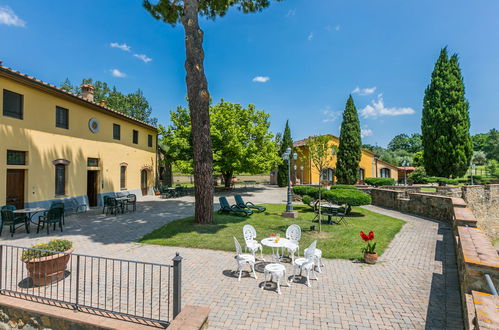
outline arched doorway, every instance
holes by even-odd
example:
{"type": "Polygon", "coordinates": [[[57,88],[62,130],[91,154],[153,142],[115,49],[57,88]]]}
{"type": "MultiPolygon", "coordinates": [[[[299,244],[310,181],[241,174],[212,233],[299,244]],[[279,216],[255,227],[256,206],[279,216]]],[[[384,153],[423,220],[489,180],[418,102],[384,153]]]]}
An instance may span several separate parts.
{"type": "Polygon", "coordinates": [[[144,169],[142,170],[141,171],[141,187],[142,195],[144,196],[148,194],[148,176],[147,171],[148,170],[144,169]]]}

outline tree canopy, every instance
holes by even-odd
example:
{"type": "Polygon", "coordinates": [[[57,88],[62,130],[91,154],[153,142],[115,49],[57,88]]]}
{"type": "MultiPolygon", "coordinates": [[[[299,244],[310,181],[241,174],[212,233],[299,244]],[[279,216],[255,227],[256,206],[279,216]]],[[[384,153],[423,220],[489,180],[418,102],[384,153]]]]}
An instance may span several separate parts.
{"type": "MultiPolygon", "coordinates": [[[[281,139],[280,137],[279,155],[277,155],[279,158],[286,152],[287,148],[291,148],[293,151],[293,141],[292,139],[288,121],[286,121],[285,128],[281,139]]],[[[284,161],[279,164],[277,176],[277,183],[279,187],[284,187],[288,185],[288,165],[287,161],[284,161]]]]}
{"type": "Polygon", "coordinates": [[[465,89],[459,65],[458,56],[455,54],[448,58],[447,49],[443,48],[433,70],[430,84],[426,89],[423,104],[423,111],[421,127],[424,150],[424,166],[428,175],[442,177],[461,177],[466,173],[472,156],[472,145],[469,130],[470,125],[469,116],[469,105],[465,97],[465,89]]]}
{"type": "MultiPolygon", "coordinates": [[[[245,108],[240,104],[227,102],[221,99],[220,103],[210,106],[211,138],[213,142],[213,153],[214,169],[223,175],[225,183],[228,187],[233,175],[237,173],[245,173],[258,174],[270,171],[279,161],[276,145],[273,139],[273,135],[269,130],[270,125],[268,113],[256,109],[253,104],[245,108]]],[[[161,127],[163,135],[162,142],[169,146],[167,153],[168,158],[175,162],[176,167],[186,171],[192,170],[192,137],[189,113],[185,107],[179,107],[174,111],[169,112],[172,123],[167,128],[161,127]]]]}
{"type": "Polygon", "coordinates": [[[415,133],[409,136],[409,135],[404,133],[396,135],[388,144],[388,149],[392,151],[403,150],[409,153],[415,153],[422,150],[422,141],[421,134],[415,133]]]}
{"type": "Polygon", "coordinates": [[[111,88],[106,82],[100,81],[95,81],[91,78],[83,79],[80,85],[76,85],[72,85],[71,81],[68,78],[59,86],[63,89],[77,95],[81,95],[81,91],[80,86],[81,84],[92,84],[94,87],[94,102],[99,103],[104,102],[106,106],[114,110],[118,111],[155,126],[157,125],[157,118],[152,117],[152,109],[140,88],[133,93],[125,94],[117,90],[115,86],[111,88]]]}
{"type": "Polygon", "coordinates": [[[343,119],[340,131],[340,141],[336,166],[336,176],[339,183],[344,184],[355,184],[358,179],[359,173],[359,164],[361,157],[361,136],[359,118],[354,103],[353,99],[350,95],[347,101],[343,115],[343,119]]]}
{"type": "Polygon", "coordinates": [[[499,131],[496,129],[492,129],[486,133],[481,133],[474,135],[471,137],[473,145],[473,150],[478,153],[479,151],[484,152],[487,159],[499,161],[499,131]]]}
{"type": "MultiPolygon", "coordinates": [[[[319,180],[322,180],[322,174],[324,169],[328,167],[333,160],[333,153],[336,153],[337,149],[336,146],[332,145],[332,137],[329,135],[322,135],[320,136],[315,136],[309,137],[306,141],[305,145],[308,149],[308,153],[301,153],[307,155],[307,158],[302,160],[304,162],[311,162],[312,166],[316,169],[319,174],[319,180]]],[[[321,231],[321,208],[319,208],[319,231],[321,231]]],[[[321,188],[322,184],[320,184],[319,189],[319,201],[321,198],[321,188]]]]}

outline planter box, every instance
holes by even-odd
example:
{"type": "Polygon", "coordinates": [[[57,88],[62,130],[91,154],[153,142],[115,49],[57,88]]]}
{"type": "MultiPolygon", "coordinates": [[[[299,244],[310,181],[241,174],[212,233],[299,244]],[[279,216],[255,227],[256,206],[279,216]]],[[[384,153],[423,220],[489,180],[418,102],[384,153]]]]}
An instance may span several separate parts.
{"type": "Polygon", "coordinates": [[[59,281],[64,278],[66,268],[71,256],[73,249],[69,249],[63,253],[56,254],[49,256],[40,258],[36,258],[25,261],[26,267],[31,278],[34,286],[45,286],[59,281]]]}

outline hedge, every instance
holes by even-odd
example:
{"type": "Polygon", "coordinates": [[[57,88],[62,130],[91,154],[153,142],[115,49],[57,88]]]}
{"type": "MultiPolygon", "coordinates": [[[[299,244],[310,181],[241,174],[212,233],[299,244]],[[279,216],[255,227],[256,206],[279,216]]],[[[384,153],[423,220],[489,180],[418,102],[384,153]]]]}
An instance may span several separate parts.
{"type": "Polygon", "coordinates": [[[457,179],[452,179],[441,177],[427,177],[427,182],[430,183],[446,184],[450,184],[455,185],[459,183],[459,180],[457,179]]]}
{"type": "Polygon", "coordinates": [[[312,201],[313,201],[313,198],[307,195],[304,195],[302,198],[302,202],[305,204],[310,206],[312,201]]]}
{"type": "Polygon", "coordinates": [[[367,184],[372,186],[376,186],[394,185],[395,183],[395,179],[393,178],[365,178],[364,181],[367,184]]]}
{"type": "Polygon", "coordinates": [[[346,189],[335,189],[333,190],[328,190],[323,193],[323,198],[329,202],[337,204],[347,204],[350,206],[354,206],[367,205],[371,204],[371,196],[365,193],[358,190],[346,189]]]}
{"type": "MultiPolygon", "coordinates": [[[[337,188],[329,190],[323,188],[321,194],[321,198],[333,203],[338,204],[347,204],[351,206],[355,206],[366,205],[371,204],[371,199],[370,195],[363,193],[356,188],[352,189],[350,185],[349,188],[337,188]]],[[[317,199],[319,198],[319,188],[311,186],[296,186],[292,189],[296,195],[307,197],[309,196],[312,198],[317,199]]],[[[307,199],[303,200],[303,197],[302,200],[304,204],[307,199]]]]}
{"type": "MultiPolygon", "coordinates": [[[[319,187],[313,186],[308,186],[300,185],[298,186],[294,186],[293,189],[294,194],[302,196],[306,195],[311,196],[318,199],[318,195],[319,187]]],[[[331,191],[332,190],[339,189],[345,189],[358,191],[358,188],[354,186],[350,185],[345,185],[337,184],[339,185],[334,185],[330,186],[331,191]]],[[[324,187],[323,187],[321,192],[328,191],[328,189],[324,187]]]]}

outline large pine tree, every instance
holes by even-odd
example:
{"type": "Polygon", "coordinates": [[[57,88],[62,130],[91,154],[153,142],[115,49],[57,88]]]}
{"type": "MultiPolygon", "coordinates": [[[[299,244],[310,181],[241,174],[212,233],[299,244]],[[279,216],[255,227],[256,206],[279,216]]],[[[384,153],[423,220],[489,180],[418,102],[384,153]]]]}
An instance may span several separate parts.
{"type": "MultiPolygon", "coordinates": [[[[293,150],[293,143],[289,126],[288,121],[286,121],[284,132],[282,137],[281,144],[279,152],[280,152],[279,156],[281,157],[283,153],[285,153],[287,148],[289,147],[293,150]]],[[[277,182],[280,187],[284,187],[288,185],[288,165],[287,161],[283,161],[283,162],[278,168],[277,178],[277,182]]]]}
{"type": "Polygon", "coordinates": [[[465,174],[472,156],[472,143],[469,133],[470,122],[469,117],[469,105],[465,97],[465,89],[459,65],[458,56],[455,54],[448,58],[447,48],[443,48],[433,70],[431,82],[425,91],[422,116],[422,139],[424,150],[424,165],[427,175],[443,177],[459,177],[465,174]]]}
{"type": "Polygon", "coordinates": [[[352,96],[350,95],[347,101],[343,115],[343,119],[340,132],[340,141],[337,158],[336,169],[336,176],[339,184],[354,184],[357,182],[359,173],[359,164],[361,157],[361,139],[360,124],[356,108],[352,96]]]}

